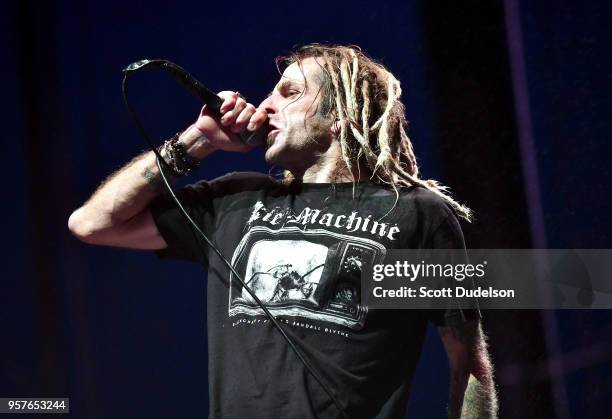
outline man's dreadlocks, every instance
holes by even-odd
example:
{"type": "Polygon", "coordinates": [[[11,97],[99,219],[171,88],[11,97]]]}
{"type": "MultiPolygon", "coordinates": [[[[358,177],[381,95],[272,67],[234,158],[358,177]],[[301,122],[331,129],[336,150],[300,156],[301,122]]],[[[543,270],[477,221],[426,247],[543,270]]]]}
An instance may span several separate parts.
{"type": "Polygon", "coordinates": [[[398,188],[419,185],[428,189],[441,197],[456,210],[459,216],[469,221],[472,217],[472,210],[452,199],[447,188],[436,181],[421,179],[411,141],[406,132],[407,124],[404,104],[400,101],[401,91],[400,83],[387,69],[364,54],[358,46],[348,46],[311,44],[299,48],[291,54],[277,58],[277,64],[289,65],[296,62],[301,68],[301,60],[312,57],[323,62],[322,68],[323,72],[321,87],[321,104],[318,113],[325,115],[333,114],[338,120],[340,130],[338,139],[341,147],[343,164],[347,172],[355,179],[355,171],[367,170],[371,180],[380,183],[391,185],[399,196],[398,188]]]}

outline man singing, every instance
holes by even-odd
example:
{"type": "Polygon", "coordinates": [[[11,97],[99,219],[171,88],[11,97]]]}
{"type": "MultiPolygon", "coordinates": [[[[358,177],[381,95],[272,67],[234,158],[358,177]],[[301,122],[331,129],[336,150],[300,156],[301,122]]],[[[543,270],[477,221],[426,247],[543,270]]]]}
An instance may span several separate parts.
{"type": "Polygon", "coordinates": [[[370,310],[360,304],[360,272],[364,265],[381,262],[387,249],[465,249],[458,217],[470,220],[470,210],[452,199],[441,184],[420,178],[412,145],[406,133],[406,121],[399,80],[355,47],[307,45],[278,61],[286,67],[277,85],[258,107],[246,102],[237,92],[223,91],[220,119],[212,116],[205,106],[196,122],[160,147],[165,166],[173,181],[188,174],[200,162],[213,157],[216,150],[247,152],[251,149],[237,135],[244,129],[254,131],[268,120],[270,128],[264,157],[268,163],[285,169],[283,180],[257,173],[232,173],[211,181],[201,181],[176,191],[185,208],[284,329],[333,394],[335,402],[306,369],[254,299],[203,240],[192,230],[164,189],[153,151],[140,155],[106,180],[86,203],[70,216],[69,228],[78,239],[93,244],[155,250],[160,257],[196,261],[208,266],[208,322],[210,418],[404,418],[412,380],[429,320],[437,325],[449,360],[451,375],[449,414],[451,418],[493,418],[498,414],[493,375],[477,310],[418,311],[414,310],[370,310]]]}

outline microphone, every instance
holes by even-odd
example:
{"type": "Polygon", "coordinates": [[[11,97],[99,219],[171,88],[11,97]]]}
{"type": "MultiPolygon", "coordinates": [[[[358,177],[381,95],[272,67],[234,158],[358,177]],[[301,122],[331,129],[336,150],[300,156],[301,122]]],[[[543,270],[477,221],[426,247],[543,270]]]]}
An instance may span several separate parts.
{"type": "MultiPolygon", "coordinates": [[[[176,64],[167,60],[159,59],[145,59],[131,63],[121,71],[127,76],[146,68],[160,68],[170,74],[176,81],[197,98],[207,105],[210,111],[215,115],[221,117],[220,108],[223,102],[221,98],[207,88],[184,69],[176,64]]],[[[255,131],[243,130],[239,135],[242,141],[251,146],[261,146],[265,144],[270,128],[267,121],[255,131]]]]}

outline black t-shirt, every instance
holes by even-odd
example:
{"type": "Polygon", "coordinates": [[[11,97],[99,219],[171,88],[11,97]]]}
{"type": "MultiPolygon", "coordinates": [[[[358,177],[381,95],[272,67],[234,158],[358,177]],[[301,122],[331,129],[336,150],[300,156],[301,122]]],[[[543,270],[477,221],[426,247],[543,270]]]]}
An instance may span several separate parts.
{"type": "MultiPolygon", "coordinates": [[[[463,237],[455,212],[437,195],[422,187],[402,188],[398,197],[393,189],[368,182],[329,184],[285,184],[260,173],[234,173],[211,181],[201,181],[178,191],[178,196],[194,220],[242,276],[247,284],[281,323],[286,331],[332,390],[350,418],[403,418],[410,386],[429,320],[441,325],[452,319],[472,317],[474,313],[456,311],[370,310],[360,305],[360,270],[364,263],[380,263],[389,248],[465,248],[463,237]]],[[[154,221],[169,247],[157,252],[160,257],[196,261],[208,266],[208,325],[210,418],[341,418],[335,405],[298,359],[284,339],[215,253],[199,238],[168,196],[162,196],[151,205],[154,221]]]]}

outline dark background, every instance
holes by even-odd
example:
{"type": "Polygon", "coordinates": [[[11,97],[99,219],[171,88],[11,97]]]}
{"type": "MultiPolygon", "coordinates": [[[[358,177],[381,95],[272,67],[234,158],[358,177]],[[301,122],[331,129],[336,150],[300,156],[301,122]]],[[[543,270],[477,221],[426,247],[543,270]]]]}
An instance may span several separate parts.
{"type": "MultiPolygon", "coordinates": [[[[35,1],[5,2],[0,19],[4,82],[2,162],[6,190],[2,212],[4,257],[0,291],[0,397],[70,396],[73,418],[186,418],[207,417],[207,366],[205,312],[205,273],[196,265],[157,261],[152,253],[88,246],[72,238],[66,227],[68,215],[88,198],[100,181],[145,148],[120,99],[120,69],[139,58],[164,57],[180,64],[214,90],[238,90],[257,104],[278,79],[272,58],[299,43],[328,42],[356,44],[385,64],[402,82],[411,134],[424,176],[450,184],[456,197],[476,210],[476,222],[463,228],[470,248],[611,248],[612,239],[610,170],[610,2],[579,1],[343,2],[201,2],[35,1]]],[[[612,318],[609,311],[493,311],[483,314],[496,371],[502,418],[602,418],[612,411],[612,318]]],[[[146,73],[132,81],[132,97],[150,132],[160,141],[191,123],[201,106],[162,73],[146,73]]],[[[444,352],[432,328],[428,336],[411,399],[410,418],[444,418],[449,378],[444,352]]],[[[267,170],[260,150],[247,155],[217,154],[191,178],[209,178],[234,170],[267,170]]]]}

